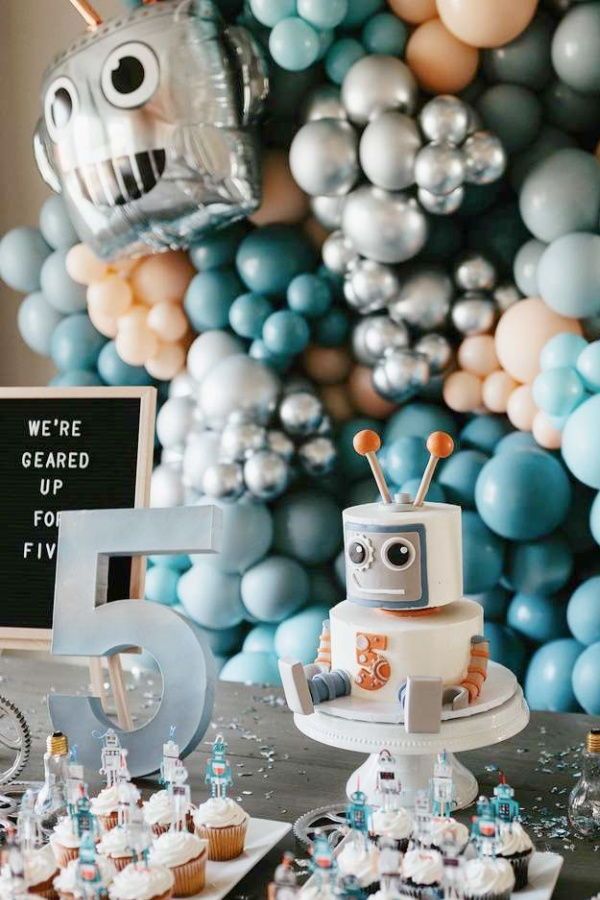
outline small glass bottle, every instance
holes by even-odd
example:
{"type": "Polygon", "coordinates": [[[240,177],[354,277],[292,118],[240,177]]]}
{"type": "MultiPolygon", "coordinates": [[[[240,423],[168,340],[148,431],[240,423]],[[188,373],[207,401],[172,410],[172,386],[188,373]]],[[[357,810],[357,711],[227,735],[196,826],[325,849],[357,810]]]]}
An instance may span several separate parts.
{"type": "Polygon", "coordinates": [[[49,835],[60,817],[68,815],[68,796],[67,792],[68,776],[68,759],[69,749],[67,737],[60,732],[55,732],[47,737],[44,759],[44,782],[36,798],[35,811],[39,817],[41,828],[45,835],[49,835]]]}
{"type": "Polygon", "coordinates": [[[582,774],[571,793],[568,806],[568,817],[573,828],[582,835],[596,839],[600,838],[600,729],[592,729],[587,735],[585,748],[582,754],[582,774]]]}

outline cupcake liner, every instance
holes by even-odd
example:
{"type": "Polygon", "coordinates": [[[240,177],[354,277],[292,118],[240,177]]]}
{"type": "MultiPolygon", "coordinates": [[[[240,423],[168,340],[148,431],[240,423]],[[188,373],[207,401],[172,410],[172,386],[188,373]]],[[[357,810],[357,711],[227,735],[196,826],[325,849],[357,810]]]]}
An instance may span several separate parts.
{"type": "Polygon", "coordinates": [[[133,860],[133,854],[126,856],[106,856],[115,867],[118,872],[123,871],[133,860]]]}
{"type": "Polygon", "coordinates": [[[464,894],[464,900],[510,900],[512,892],[510,890],[501,893],[480,895],[482,894],[464,894]]]}
{"type": "Polygon", "coordinates": [[[58,868],[52,875],[51,877],[36,885],[30,885],[27,892],[40,897],[47,898],[47,900],[58,900],[58,894],[53,885],[54,878],[58,875],[58,868]]]}
{"type": "Polygon", "coordinates": [[[241,824],[218,828],[199,825],[196,830],[198,836],[208,841],[208,859],[214,861],[226,861],[238,857],[244,849],[244,842],[247,829],[247,819],[241,824]]]}
{"type": "MultiPolygon", "coordinates": [[[[152,827],[153,834],[157,837],[169,831],[171,827],[171,823],[166,824],[156,823],[152,827]]],[[[189,833],[195,833],[195,827],[193,819],[193,816],[190,812],[186,817],[186,828],[189,833]]]]}
{"type": "MultiPolygon", "coordinates": [[[[407,895],[416,898],[419,900],[428,898],[434,896],[440,889],[440,884],[422,885],[418,885],[408,879],[402,881],[402,892],[407,895]]],[[[486,898],[486,900],[493,900],[493,898],[486,898]]]]}
{"type": "Polygon", "coordinates": [[[160,895],[156,895],[155,897],[151,898],[151,900],[170,900],[174,896],[173,893],[172,889],[171,889],[166,892],[160,895]]]}
{"type": "Polygon", "coordinates": [[[532,851],[527,853],[512,857],[503,857],[511,864],[515,877],[515,885],[512,891],[519,891],[524,889],[528,883],[528,872],[532,851]]]}
{"type": "Polygon", "coordinates": [[[176,897],[188,897],[193,896],[199,893],[203,890],[205,883],[205,873],[207,857],[207,853],[204,849],[198,857],[179,866],[171,867],[171,871],[175,879],[173,892],[176,897]]]}
{"type": "Polygon", "coordinates": [[[66,868],[69,862],[79,857],[79,847],[67,847],[53,840],[50,841],[50,842],[54,856],[59,867],[62,868],[66,868]]]}
{"type": "Polygon", "coordinates": [[[106,815],[98,815],[98,819],[104,831],[109,831],[116,827],[118,823],[118,812],[114,811],[106,815]]]}

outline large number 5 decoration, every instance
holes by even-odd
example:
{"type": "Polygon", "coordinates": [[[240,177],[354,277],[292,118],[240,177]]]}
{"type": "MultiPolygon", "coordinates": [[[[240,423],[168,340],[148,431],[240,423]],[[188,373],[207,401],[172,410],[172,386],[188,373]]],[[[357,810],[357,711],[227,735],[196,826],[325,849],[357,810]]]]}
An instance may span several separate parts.
{"type": "Polygon", "coordinates": [[[153,554],[218,552],[220,539],[221,515],[219,508],[208,506],[169,509],[128,509],[63,512],[60,517],[54,608],[52,653],[58,655],[98,657],[110,656],[132,646],[142,647],[156,659],[163,677],[163,699],[153,718],[139,729],[123,733],[104,713],[98,698],[49,694],[50,715],[55,728],[67,734],[72,745],[77,745],[80,763],[96,769],[99,758],[99,742],[94,735],[110,726],[119,732],[128,751],[128,766],[133,777],[148,774],[160,768],[162,745],[172,726],[176,728],[177,741],[183,754],[190,753],[205,734],[212,712],[216,674],[212,654],[200,629],[168,607],[127,599],[107,603],[109,557],[153,554]]]}

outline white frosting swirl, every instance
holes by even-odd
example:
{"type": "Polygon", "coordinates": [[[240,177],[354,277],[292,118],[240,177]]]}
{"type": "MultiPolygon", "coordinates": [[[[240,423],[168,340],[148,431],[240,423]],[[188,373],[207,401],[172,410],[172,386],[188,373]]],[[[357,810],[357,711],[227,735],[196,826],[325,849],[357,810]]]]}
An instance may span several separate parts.
{"type": "Polygon", "coordinates": [[[465,847],[469,840],[470,835],[468,827],[462,823],[451,817],[446,818],[440,817],[436,817],[431,820],[430,827],[431,843],[440,849],[445,841],[445,834],[451,831],[453,843],[461,849],[465,847]]]}
{"type": "Polygon", "coordinates": [[[96,815],[109,815],[110,813],[118,811],[119,801],[118,788],[114,785],[105,788],[99,793],[97,797],[91,799],[90,803],[91,811],[96,815]]]}
{"type": "Polygon", "coordinates": [[[151,865],[173,867],[179,866],[199,857],[205,852],[208,842],[186,831],[169,831],[161,835],[154,841],[150,852],[149,861],[151,865]]]}
{"type": "Polygon", "coordinates": [[[130,849],[126,830],[122,826],[118,826],[104,833],[97,847],[98,852],[108,857],[125,857],[133,855],[130,849]]]}
{"type": "Polygon", "coordinates": [[[416,885],[427,885],[436,884],[442,881],[444,869],[443,864],[443,859],[440,853],[434,850],[417,848],[408,850],[403,859],[402,864],[402,878],[409,879],[416,885]]]}
{"type": "MultiPolygon", "coordinates": [[[[56,891],[62,893],[74,893],[77,886],[77,869],[79,860],[72,860],[60,873],[54,880],[53,885],[56,891]]],[[[97,856],[97,864],[105,884],[109,886],[115,875],[116,871],[113,865],[107,858],[97,856]]]]}
{"type": "Polygon", "coordinates": [[[160,897],[170,891],[174,884],[174,878],[170,870],[165,867],[147,867],[143,865],[129,864],[124,870],[116,875],[109,889],[110,900],[152,900],[152,898],[160,897]]]}
{"type": "Polygon", "coordinates": [[[502,894],[511,891],[515,882],[515,878],[511,864],[504,859],[490,857],[481,857],[467,861],[463,869],[463,890],[465,894],[473,896],[502,894]]]}
{"type": "Polygon", "coordinates": [[[397,840],[402,840],[410,837],[413,829],[413,819],[405,808],[399,808],[399,809],[386,811],[382,809],[376,810],[372,815],[372,825],[371,830],[374,834],[391,838],[397,840]]]}
{"type": "MultiPolygon", "coordinates": [[[[172,799],[168,791],[163,789],[158,791],[151,795],[148,801],[144,802],[143,807],[145,820],[151,826],[158,825],[167,826],[171,824],[173,819],[173,806],[172,799]]],[[[191,803],[188,808],[188,812],[193,812],[194,807],[191,803]]]]}
{"type": "Polygon", "coordinates": [[[523,827],[519,822],[514,822],[508,827],[501,829],[499,836],[499,849],[496,855],[506,857],[521,854],[531,851],[533,848],[532,840],[523,827]]]}
{"type": "Polygon", "coordinates": [[[354,875],[363,887],[367,887],[374,882],[379,880],[379,868],[378,864],[379,850],[373,845],[367,846],[362,842],[354,840],[345,844],[337,857],[339,871],[344,875],[354,875]]]}
{"type": "Polygon", "coordinates": [[[45,882],[56,874],[58,870],[57,864],[50,846],[46,846],[38,850],[27,851],[24,855],[24,870],[25,880],[28,887],[33,887],[45,882]]]}
{"type": "Polygon", "coordinates": [[[50,844],[55,842],[67,848],[76,848],[80,846],[80,839],[75,830],[74,823],[70,816],[65,816],[58,821],[50,837],[50,844]]]}
{"type": "Polygon", "coordinates": [[[205,826],[212,828],[218,828],[242,824],[249,818],[247,813],[234,801],[230,798],[211,798],[199,806],[195,812],[194,817],[196,827],[205,826]]]}

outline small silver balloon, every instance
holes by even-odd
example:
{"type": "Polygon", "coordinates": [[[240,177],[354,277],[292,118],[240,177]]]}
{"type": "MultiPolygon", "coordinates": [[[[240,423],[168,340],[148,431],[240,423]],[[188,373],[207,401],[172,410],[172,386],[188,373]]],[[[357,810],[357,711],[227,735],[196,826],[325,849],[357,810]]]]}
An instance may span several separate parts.
{"type": "Polygon", "coordinates": [[[423,247],[426,241],[428,232],[426,219],[416,200],[401,192],[394,193],[372,186],[362,186],[348,195],[344,208],[342,223],[343,231],[352,243],[358,253],[367,258],[384,263],[399,263],[414,257],[423,247]]]}
{"type": "Polygon", "coordinates": [[[462,151],[449,143],[431,143],[422,148],[416,156],[414,172],[415,180],[419,187],[436,195],[448,195],[463,183],[465,175],[465,163],[462,151]]]}
{"type": "Polygon", "coordinates": [[[365,130],[360,141],[359,155],[362,168],[366,176],[374,185],[392,191],[405,189],[414,183],[414,163],[422,142],[415,121],[406,115],[398,112],[386,112],[371,121],[365,130]]]}
{"type": "Polygon", "coordinates": [[[465,104],[468,114],[468,135],[471,135],[476,132],[484,130],[483,121],[477,109],[470,104],[465,104]]]}
{"type": "Polygon", "coordinates": [[[349,267],[359,259],[359,256],[350,240],[349,240],[341,230],[332,233],[325,241],[322,248],[322,257],[324,265],[332,272],[336,274],[345,274],[349,267]]]}
{"type": "Polygon", "coordinates": [[[372,366],[385,355],[393,350],[407,348],[409,344],[409,332],[404,322],[394,322],[389,316],[380,314],[366,317],[355,326],[352,339],[352,343],[354,354],[358,361],[366,365],[372,366]]]}
{"type": "Polygon", "coordinates": [[[351,269],[347,277],[350,281],[352,286],[352,293],[359,305],[359,309],[363,311],[375,311],[384,307],[397,297],[399,289],[399,282],[397,276],[392,268],[372,260],[367,259],[358,261],[351,269]]]}
{"type": "Polygon", "coordinates": [[[443,325],[448,315],[454,294],[454,287],[451,279],[443,270],[432,266],[417,267],[404,281],[397,300],[389,305],[389,314],[394,321],[403,322],[421,331],[428,331],[443,325]]]}
{"type": "Polygon", "coordinates": [[[242,468],[238,463],[219,462],[208,467],[204,473],[202,485],[204,494],[214,499],[232,502],[240,498],[244,492],[244,482],[242,468]]]}
{"type": "Polygon", "coordinates": [[[286,433],[293,435],[307,435],[316,431],[321,423],[324,412],[323,405],[316,395],[307,391],[301,391],[288,395],[281,403],[279,409],[279,416],[286,433]]]}
{"type": "Polygon", "coordinates": [[[425,356],[412,350],[399,350],[393,352],[382,359],[373,370],[373,382],[377,392],[386,399],[400,403],[405,401],[416,395],[428,383],[430,375],[429,362],[425,356]]]}
{"type": "Polygon", "coordinates": [[[496,320],[496,306],[493,300],[484,294],[475,292],[466,294],[456,301],[452,309],[452,321],[457,331],[466,336],[484,334],[491,331],[496,320]]]}
{"type": "Polygon", "coordinates": [[[337,86],[330,84],[317,87],[309,96],[304,111],[303,118],[304,122],[315,121],[325,118],[347,120],[347,113],[341,101],[341,94],[340,90],[337,86]]]}
{"type": "Polygon", "coordinates": [[[422,188],[418,189],[418,197],[419,201],[425,210],[434,215],[451,215],[459,209],[463,202],[465,192],[462,184],[448,194],[442,195],[436,195],[422,188]]]}
{"type": "Polygon", "coordinates": [[[515,303],[522,299],[522,295],[516,285],[511,282],[505,282],[497,285],[492,294],[493,298],[500,313],[502,313],[515,303]]]}
{"type": "Polygon", "coordinates": [[[246,458],[265,446],[266,438],[266,433],[264,428],[252,422],[228,423],[221,434],[221,459],[225,461],[234,461],[241,462],[246,458]]]}
{"type": "Polygon", "coordinates": [[[438,375],[447,369],[450,365],[453,359],[453,352],[451,343],[446,336],[433,332],[424,335],[416,342],[413,349],[426,357],[429,363],[430,371],[431,375],[438,375]]]}
{"type": "Polygon", "coordinates": [[[295,451],[295,446],[292,440],[282,431],[275,429],[267,431],[267,448],[280,456],[288,462],[293,458],[295,451]]]}
{"type": "Polygon", "coordinates": [[[477,131],[468,137],[463,147],[465,158],[465,180],[473,184],[482,185],[491,183],[499,179],[505,170],[507,162],[507,156],[502,144],[497,136],[488,131],[477,131]]]}
{"type": "Polygon", "coordinates": [[[456,283],[461,291],[490,291],[494,288],[497,278],[496,268],[490,260],[481,254],[474,252],[468,252],[463,255],[455,266],[454,275],[456,283]]]}
{"type": "Polygon", "coordinates": [[[331,197],[325,196],[311,197],[310,205],[315,218],[326,228],[330,230],[339,228],[341,224],[343,209],[345,201],[345,196],[335,196],[331,197]]]}
{"type": "Polygon", "coordinates": [[[435,142],[447,142],[456,146],[460,145],[466,139],[469,125],[469,112],[466,104],[457,97],[450,95],[439,95],[427,102],[421,111],[419,118],[421,129],[428,140],[435,142]]]}
{"type": "Polygon", "coordinates": [[[328,437],[319,436],[311,438],[301,445],[298,451],[298,456],[302,467],[309,475],[322,475],[330,473],[335,465],[337,457],[337,452],[334,442],[328,437]]]}
{"type": "Polygon", "coordinates": [[[298,185],[308,194],[314,196],[339,196],[348,193],[355,183],[359,175],[358,156],[358,138],[352,125],[345,121],[330,118],[309,122],[298,131],[291,144],[289,159],[291,172],[298,185]]]}
{"type": "Polygon", "coordinates": [[[342,102],[351,120],[363,126],[383,112],[394,110],[410,114],[414,112],[418,95],[417,83],[408,66],[395,57],[373,54],[362,57],[347,72],[342,85],[342,102]]]}
{"type": "Polygon", "coordinates": [[[289,470],[287,462],[278,454],[268,450],[262,450],[250,457],[244,464],[243,475],[246,487],[255,498],[262,500],[270,500],[282,494],[288,484],[289,470]]]}

